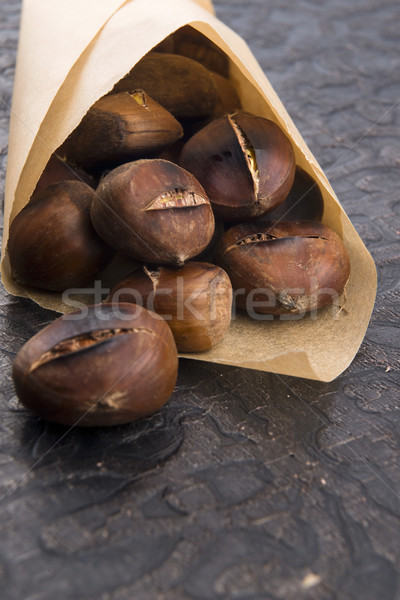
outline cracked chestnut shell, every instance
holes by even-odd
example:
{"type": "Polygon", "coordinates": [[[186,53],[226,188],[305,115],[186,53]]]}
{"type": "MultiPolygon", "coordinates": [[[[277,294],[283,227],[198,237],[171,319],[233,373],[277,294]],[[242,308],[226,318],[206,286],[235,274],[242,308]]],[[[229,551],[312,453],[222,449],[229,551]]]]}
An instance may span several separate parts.
{"type": "Polygon", "coordinates": [[[8,246],[9,256],[13,278],[23,284],[53,291],[62,291],[71,287],[80,287],[93,280],[111,257],[112,251],[97,235],[90,220],[90,207],[96,192],[84,183],[77,181],[64,181],[49,186],[35,195],[13,220],[10,227],[8,246]]]}
{"type": "Polygon", "coordinates": [[[235,294],[236,306],[247,310],[248,314],[255,313],[278,315],[285,314],[298,314],[321,308],[335,302],[343,292],[350,273],[350,261],[346,249],[338,235],[325,225],[314,221],[292,222],[264,222],[239,224],[228,230],[220,241],[217,252],[218,256],[217,261],[226,271],[230,277],[235,294]]]}
{"type": "Polygon", "coordinates": [[[198,255],[209,243],[214,233],[214,218],[210,203],[202,187],[192,175],[177,165],[161,159],[137,161],[123,165],[112,171],[102,179],[92,203],[91,216],[93,224],[99,235],[111,246],[134,258],[151,263],[182,265],[187,260],[198,255]]]}
{"type": "Polygon", "coordinates": [[[198,132],[186,142],[181,154],[179,164],[193,174],[203,186],[212,204],[215,214],[226,220],[244,220],[257,218],[282,203],[291,189],[295,172],[295,158],[291,143],[279,126],[267,119],[238,112],[216,119],[198,132]]]}
{"type": "Polygon", "coordinates": [[[163,319],[139,306],[121,303],[118,307],[105,304],[88,307],[86,316],[78,312],[60,317],[29,340],[18,352],[13,365],[13,379],[18,397],[25,406],[44,419],[71,426],[106,426],[127,423],[154,413],[166,402],[172,393],[176,382],[178,363],[176,347],[171,331],[163,319]]]}
{"type": "Polygon", "coordinates": [[[128,91],[105,96],[100,99],[91,107],[78,126],[67,139],[61,150],[66,153],[67,158],[86,168],[99,167],[108,163],[116,165],[137,158],[153,156],[182,137],[183,133],[182,127],[170,113],[141,89],[133,88],[128,91]]]}
{"type": "Polygon", "coordinates": [[[182,352],[196,352],[208,350],[220,341],[228,330],[231,318],[232,288],[228,275],[219,267],[208,263],[196,262],[189,262],[181,268],[161,267],[153,269],[145,267],[125,278],[113,288],[107,302],[140,302],[149,309],[153,310],[165,319],[172,330],[178,350],[182,352]]]}

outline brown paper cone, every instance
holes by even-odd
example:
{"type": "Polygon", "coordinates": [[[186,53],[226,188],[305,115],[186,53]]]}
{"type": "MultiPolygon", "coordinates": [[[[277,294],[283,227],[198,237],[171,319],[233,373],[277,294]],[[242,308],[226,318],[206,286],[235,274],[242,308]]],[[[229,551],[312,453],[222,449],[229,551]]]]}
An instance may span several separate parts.
{"type": "Polygon", "coordinates": [[[178,28],[190,24],[217,44],[231,58],[231,72],[245,110],[275,120],[291,139],[295,150],[297,164],[310,173],[319,184],[324,198],[324,223],[336,231],[343,239],[351,258],[351,275],[340,305],[294,320],[252,320],[243,315],[236,315],[224,340],[210,351],[189,356],[196,359],[327,381],[336,377],[351,363],[362,341],[371,315],[376,293],[376,270],[372,259],[340,205],[323,172],[303,140],[245,42],[213,15],[213,7],[209,0],[80,0],[24,0],[19,49],[10,128],[9,153],[6,187],[4,236],[2,251],[2,276],[4,285],[10,293],[31,298],[45,307],[62,312],[72,310],[61,301],[61,295],[21,287],[11,280],[7,249],[9,223],[28,201],[43,170],[51,155],[79,123],[92,104],[111,89],[149,50],[178,28]]]}

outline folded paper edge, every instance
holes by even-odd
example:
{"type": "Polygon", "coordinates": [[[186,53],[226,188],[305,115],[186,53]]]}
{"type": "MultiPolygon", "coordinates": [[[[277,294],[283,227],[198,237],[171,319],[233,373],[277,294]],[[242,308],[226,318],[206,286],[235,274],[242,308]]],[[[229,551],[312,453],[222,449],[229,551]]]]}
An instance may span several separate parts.
{"type": "MultiPolygon", "coordinates": [[[[336,202],[340,209],[341,214],[340,218],[345,214],[338,201],[325,175],[312,154],[309,150],[302,137],[287,113],[286,110],[274,90],[273,92],[274,96],[273,101],[268,97],[266,101],[269,105],[272,103],[274,110],[280,112],[280,118],[285,118],[289,121],[289,125],[295,132],[303,144],[306,151],[305,154],[305,160],[312,169],[321,184],[321,178],[325,180],[323,182],[328,191],[330,198],[336,202]],[[283,111],[285,114],[282,116],[283,111]]],[[[34,301],[38,302],[36,295],[31,295],[23,288],[19,289],[18,286],[11,285],[12,289],[8,288],[4,281],[6,289],[12,293],[26,297],[31,297],[34,301]]],[[[213,358],[207,358],[209,359],[193,356],[188,356],[184,355],[185,357],[200,360],[209,360],[214,363],[213,358]]],[[[360,242],[373,264],[372,258],[360,239],[360,242]]],[[[324,379],[320,376],[316,376],[316,379],[325,381],[329,381],[338,375],[336,375],[332,378],[328,379],[324,379]]],[[[272,87],[263,72],[262,75],[271,90],[272,87]]],[[[4,267],[5,261],[3,256],[1,268],[4,275],[4,267]]],[[[244,363],[240,366],[244,366],[248,368],[254,368],[249,364],[244,363]]],[[[268,96],[261,86],[261,92],[263,96],[268,96]]],[[[261,70],[254,56],[253,58],[260,72],[261,70]]],[[[212,27],[209,22],[204,22],[206,27],[212,27]]],[[[220,32],[215,30],[216,35],[220,37],[220,32]]],[[[197,22],[191,22],[187,24],[195,25],[197,22]]],[[[214,362],[222,363],[225,361],[219,360],[214,362]]],[[[372,301],[370,315],[372,311],[373,303],[372,301]]],[[[39,301],[40,304],[44,305],[47,309],[47,306],[39,301]]],[[[367,330],[368,322],[365,327],[365,331],[367,330]]],[[[303,152],[303,148],[297,148],[303,152]]],[[[345,367],[339,371],[341,372],[347,367],[345,367]]],[[[298,139],[295,144],[298,146],[298,139]]],[[[246,65],[241,65],[247,69],[246,65]]],[[[285,126],[287,126],[288,122],[285,122],[285,126]]],[[[260,87],[258,83],[256,87],[260,87]]],[[[376,277],[376,269],[375,271],[375,279],[376,277]]],[[[225,363],[229,365],[233,363],[225,363]]],[[[201,30],[201,25],[198,29],[201,30]]],[[[375,286],[375,293],[376,291],[376,284],[375,286]]],[[[243,44],[246,43],[242,40],[243,44]]],[[[238,36],[233,32],[235,36],[238,36]]],[[[289,372],[284,374],[290,374],[289,372]]],[[[348,362],[350,363],[353,359],[348,362]]],[[[354,230],[352,224],[351,226],[354,230]]],[[[227,27],[223,24],[224,27],[227,27]]],[[[240,59],[237,57],[240,62],[240,59]]],[[[252,77],[254,82],[253,75],[252,77]]],[[[362,340],[361,338],[360,345],[362,340]]]]}

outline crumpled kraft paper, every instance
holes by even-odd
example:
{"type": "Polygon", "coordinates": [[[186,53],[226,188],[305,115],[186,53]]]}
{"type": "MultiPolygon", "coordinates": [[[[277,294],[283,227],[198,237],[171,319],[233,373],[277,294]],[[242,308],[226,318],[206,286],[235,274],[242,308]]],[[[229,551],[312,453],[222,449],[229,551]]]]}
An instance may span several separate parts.
{"type": "Polygon", "coordinates": [[[244,315],[236,315],[224,340],[208,352],[187,355],[191,358],[326,381],[336,377],[351,363],[364,337],[373,307],[376,293],[376,270],[373,260],[347,217],[320,167],[291,120],[280,100],[243,39],[215,17],[212,3],[208,0],[89,0],[24,0],[18,57],[11,118],[4,216],[4,236],[2,250],[2,281],[11,294],[28,297],[45,307],[62,312],[72,310],[61,302],[61,295],[22,287],[11,280],[7,249],[9,223],[28,201],[49,158],[76,126],[93,103],[107,92],[152,48],[178,28],[190,24],[222,48],[231,59],[231,76],[237,87],[244,109],[277,122],[291,139],[295,150],[297,164],[309,172],[319,183],[325,203],[323,222],[335,230],[343,239],[351,258],[351,275],[340,304],[301,318],[252,320],[244,315]]]}

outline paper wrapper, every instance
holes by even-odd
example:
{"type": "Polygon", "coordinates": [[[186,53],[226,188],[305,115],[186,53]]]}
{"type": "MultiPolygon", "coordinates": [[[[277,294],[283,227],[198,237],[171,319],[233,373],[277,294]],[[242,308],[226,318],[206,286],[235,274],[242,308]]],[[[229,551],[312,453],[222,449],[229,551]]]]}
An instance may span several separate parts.
{"type": "Polygon", "coordinates": [[[72,310],[61,303],[61,295],[20,287],[11,278],[6,246],[10,222],[28,201],[49,158],[78,124],[91,105],[110,90],[149,50],[178,28],[190,24],[218,45],[231,59],[231,78],[235,82],[244,110],[275,120],[291,139],[295,150],[297,164],[310,173],[318,182],[324,197],[323,221],[342,237],[351,258],[351,276],[340,304],[318,312],[317,317],[307,316],[293,320],[253,320],[243,315],[236,315],[224,340],[207,353],[191,354],[190,358],[327,381],[339,375],[352,361],[364,337],[373,307],[376,291],[376,270],[372,259],[339,203],[323,172],[303,140],[245,42],[214,16],[210,0],[68,0],[24,0],[11,120],[6,186],[4,237],[2,251],[2,276],[5,287],[12,294],[29,297],[45,307],[62,312],[72,310]]]}

